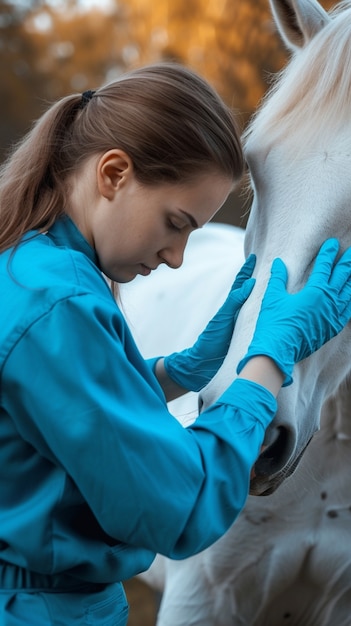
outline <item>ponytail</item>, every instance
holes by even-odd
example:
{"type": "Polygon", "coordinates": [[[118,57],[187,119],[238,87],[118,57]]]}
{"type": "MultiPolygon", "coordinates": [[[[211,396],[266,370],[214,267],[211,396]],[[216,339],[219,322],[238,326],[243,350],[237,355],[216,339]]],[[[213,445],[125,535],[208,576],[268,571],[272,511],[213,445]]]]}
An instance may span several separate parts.
{"type": "Polygon", "coordinates": [[[66,97],[54,105],[43,115],[24,139],[18,143],[0,170],[0,252],[19,241],[23,234],[33,229],[48,229],[59,215],[64,212],[65,200],[65,187],[62,175],[63,168],[60,162],[60,149],[69,128],[75,117],[81,101],[81,95],[66,97]]]}

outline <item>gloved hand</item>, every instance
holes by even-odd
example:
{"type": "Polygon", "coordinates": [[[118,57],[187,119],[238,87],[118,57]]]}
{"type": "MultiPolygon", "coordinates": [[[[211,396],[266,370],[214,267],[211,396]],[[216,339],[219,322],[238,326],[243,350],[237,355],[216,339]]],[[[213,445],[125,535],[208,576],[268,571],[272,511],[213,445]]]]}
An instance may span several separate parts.
{"type": "Polygon", "coordinates": [[[290,294],[286,291],[287,271],[283,262],[279,258],[273,262],[270,279],[263,299],[253,338],[246,355],[239,363],[236,373],[240,373],[247,361],[254,356],[263,355],[271,357],[285,375],[283,386],[291,384],[294,364],[309,356],[342,330],[351,317],[351,248],[348,249],[334,266],[339,247],[337,239],[329,239],[322,246],[316,258],[313,270],[304,288],[296,293],[290,294]]]}
{"type": "Polygon", "coordinates": [[[200,335],[193,347],[167,356],[164,360],[164,366],[169,376],[180,386],[191,391],[199,391],[211,380],[221,366],[228,351],[234,328],[240,309],[252,291],[255,281],[251,276],[255,265],[256,259],[255,255],[250,255],[238,274],[233,284],[225,302],[200,335]]]}

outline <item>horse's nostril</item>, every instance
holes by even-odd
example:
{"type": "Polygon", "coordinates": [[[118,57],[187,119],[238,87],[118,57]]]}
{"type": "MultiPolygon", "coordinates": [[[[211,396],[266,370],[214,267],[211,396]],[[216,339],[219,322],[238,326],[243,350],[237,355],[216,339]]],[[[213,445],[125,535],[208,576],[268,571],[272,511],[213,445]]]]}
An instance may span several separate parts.
{"type": "Polygon", "coordinates": [[[271,424],[267,429],[265,432],[265,435],[263,445],[264,449],[271,446],[276,442],[279,437],[280,433],[280,428],[271,424]]]}
{"type": "Polygon", "coordinates": [[[294,453],[296,453],[294,444],[295,440],[292,432],[289,429],[282,427],[277,428],[278,436],[270,446],[264,448],[251,473],[250,490],[250,495],[261,496],[271,495],[281,484],[284,480],[294,472],[305,450],[303,448],[295,458],[294,453]]]}
{"type": "Polygon", "coordinates": [[[204,406],[204,401],[200,394],[199,393],[198,400],[198,409],[199,415],[202,411],[204,406]]]}
{"type": "Polygon", "coordinates": [[[264,443],[265,447],[255,464],[255,471],[256,475],[267,476],[274,474],[286,465],[291,455],[293,447],[292,434],[289,430],[281,426],[273,430],[268,437],[268,432],[264,443]]]}

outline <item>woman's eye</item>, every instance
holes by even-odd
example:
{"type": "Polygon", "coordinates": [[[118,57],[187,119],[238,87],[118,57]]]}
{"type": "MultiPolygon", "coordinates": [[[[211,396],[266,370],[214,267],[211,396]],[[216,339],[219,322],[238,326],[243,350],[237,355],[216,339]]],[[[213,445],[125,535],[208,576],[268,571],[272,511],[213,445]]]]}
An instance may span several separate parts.
{"type": "Polygon", "coordinates": [[[171,220],[168,221],[168,226],[173,230],[177,232],[181,232],[183,227],[183,225],[180,225],[171,220]]]}

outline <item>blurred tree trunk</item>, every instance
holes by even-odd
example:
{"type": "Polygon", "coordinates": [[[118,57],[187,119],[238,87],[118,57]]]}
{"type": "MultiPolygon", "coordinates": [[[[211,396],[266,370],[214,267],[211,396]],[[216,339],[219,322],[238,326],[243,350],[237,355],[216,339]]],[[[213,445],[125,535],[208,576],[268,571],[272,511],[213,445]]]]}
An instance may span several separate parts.
{"type": "Polygon", "coordinates": [[[38,104],[42,89],[42,79],[33,67],[32,60],[35,53],[35,44],[29,36],[23,31],[23,10],[0,0],[0,51],[1,57],[0,104],[1,108],[0,123],[0,159],[4,156],[7,146],[22,135],[30,125],[32,118],[36,116],[38,109],[38,104]]]}

